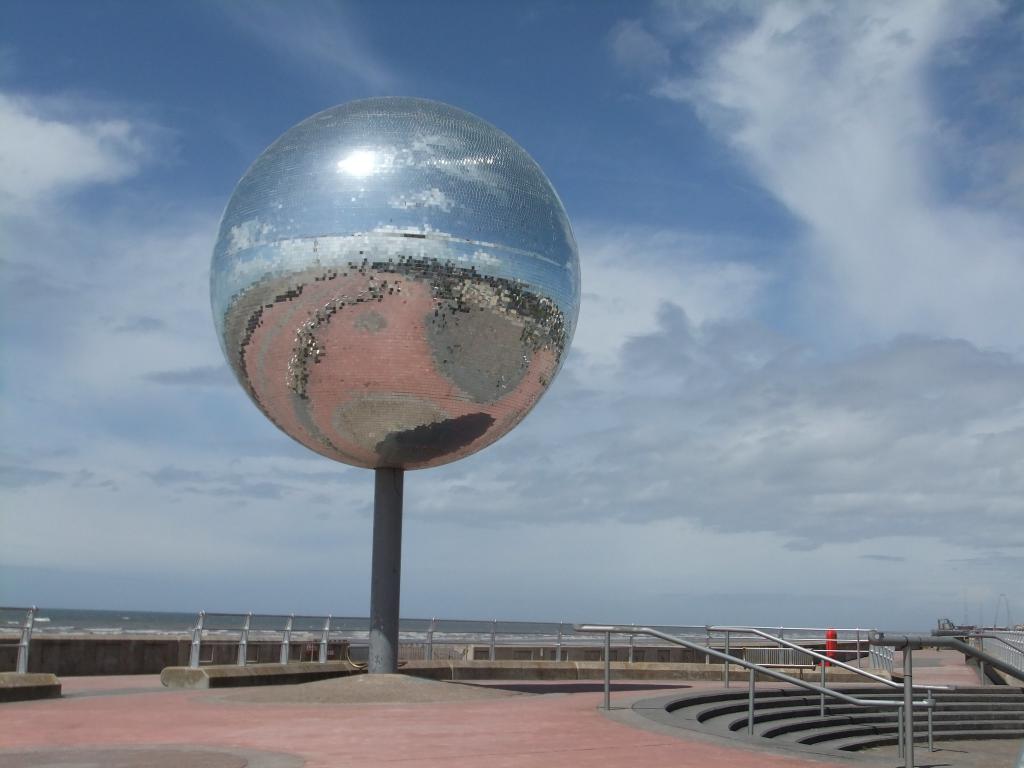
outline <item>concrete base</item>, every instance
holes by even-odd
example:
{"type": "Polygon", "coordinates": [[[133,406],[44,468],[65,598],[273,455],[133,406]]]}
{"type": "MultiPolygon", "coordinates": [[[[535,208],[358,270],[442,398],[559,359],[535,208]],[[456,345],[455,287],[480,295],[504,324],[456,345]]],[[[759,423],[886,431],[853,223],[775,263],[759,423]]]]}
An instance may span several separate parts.
{"type": "MultiPolygon", "coordinates": [[[[346,661],[321,664],[313,662],[287,664],[213,665],[198,668],[182,667],[167,667],[161,673],[161,683],[168,688],[198,689],[303,683],[361,673],[363,669],[346,661]]],[[[400,664],[399,673],[411,676],[444,681],[503,680],[540,681],[548,680],[561,681],[603,680],[604,662],[455,661],[411,661],[400,664]]],[[[718,681],[722,679],[722,667],[718,665],[641,662],[611,662],[611,677],[615,680],[703,680],[718,681]]],[[[829,684],[863,682],[863,678],[841,669],[831,668],[826,672],[829,684]]],[[[813,682],[820,681],[820,670],[797,668],[779,668],[786,674],[813,682]]],[[[731,674],[734,685],[746,684],[747,671],[739,667],[733,667],[731,674]]],[[[770,682],[772,678],[758,675],[758,682],[770,682]]]]}
{"type": "Polygon", "coordinates": [[[201,689],[269,685],[278,685],[304,683],[359,673],[362,669],[347,661],[322,663],[308,662],[281,664],[255,664],[243,666],[227,665],[206,666],[198,668],[184,667],[170,667],[163,669],[160,676],[161,682],[165,687],[180,689],[201,689]]]}
{"type": "Polygon", "coordinates": [[[61,697],[61,683],[55,675],[46,673],[28,673],[0,672],[0,702],[22,701],[35,699],[56,698],[61,697]]]}
{"type": "MultiPolygon", "coordinates": [[[[441,680],[601,680],[604,676],[604,662],[450,661],[409,661],[400,666],[400,673],[441,680]]],[[[615,680],[703,680],[722,681],[722,666],[694,663],[612,662],[610,666],[611,678],[615,680]]],[[[829,683],[850,683],[863,682],[864,678],[840,668],[828,668],[826,678],[829,683]]],[[[820,681],[820,670],[801,668],[778,668],[783,672],[799,679],[815,682],[820,681]]],[[[744,684],[747,680],[747,670],[733,665],[730,675],[734,685],[744,684]]],[[[775,681],[767,676],[757,675],[758,682],[775,681]]]]}

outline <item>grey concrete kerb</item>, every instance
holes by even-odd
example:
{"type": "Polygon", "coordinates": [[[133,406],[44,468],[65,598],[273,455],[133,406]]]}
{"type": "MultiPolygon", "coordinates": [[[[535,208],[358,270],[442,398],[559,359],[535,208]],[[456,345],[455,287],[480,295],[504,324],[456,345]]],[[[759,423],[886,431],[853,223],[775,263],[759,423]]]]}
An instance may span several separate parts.
{"type": "Polygon", "coordinates": [[[160,681],[165,687],[179,689],[200,689],[268,685],[281,685],[314,682],[320,680],[351,675],[361,672],[359,667],[347,661],[325,662],[327,663],[303,662],[284,664],[255,664],[243,666],[229,665],[206,666],[197,668],[185,667],[168,667],[161,672],[160,681]]]}
{"type": "Polygon", "coordinates": [[[61,696],[61,683],[55,675],[47,673],[28,673],[0,672],[0,702],[20,701],[36,699],[57,698],[61,696]]]}

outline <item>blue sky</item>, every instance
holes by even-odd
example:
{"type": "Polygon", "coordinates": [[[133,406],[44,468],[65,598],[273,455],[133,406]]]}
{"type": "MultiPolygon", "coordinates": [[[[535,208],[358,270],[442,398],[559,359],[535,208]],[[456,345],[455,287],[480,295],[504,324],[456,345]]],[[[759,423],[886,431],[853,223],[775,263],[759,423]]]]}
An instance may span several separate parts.
{"type": "Polygon", "coordinates": [[[1001,592],[1024,617],[1024,301],[1024,93],[1018,72],[1024,16],[1016,3],[658,2],[647,3],[7,2],[0,11],[0,421],[0,603],[90,607],[366,613],[369,570],[371,476],[310,454],[268,425],[231,379],[218,349],[208,306],[207,269],[220,213],[238,179],[256,156],[290,125],[333,104],[377,94],[436,98],[475,113],[509,133],[541,164],[565,203],[582,250],[583,304],[573,352],[549,394],[518,430],[474,458],[408,477],[403,614],[682,623],[728,622],[928,627],[938,615],[990,617],[1001,592]]]}

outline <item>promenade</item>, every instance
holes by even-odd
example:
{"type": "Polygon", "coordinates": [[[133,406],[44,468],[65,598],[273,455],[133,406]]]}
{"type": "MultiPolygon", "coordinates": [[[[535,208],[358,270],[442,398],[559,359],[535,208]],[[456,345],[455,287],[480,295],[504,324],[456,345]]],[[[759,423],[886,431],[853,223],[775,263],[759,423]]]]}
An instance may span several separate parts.
{"type": "MultiPolygon", "coordinates": [[[[271,689],[181,691],[161,688],[158,675],[64,678],[64,698],[0,705],[0,768],[32,766],[111,766],[115,768],[190,766],[205,768],[326,768],[392,766],[412,768],[555,768],[560,766],[674,768],[736,768],[754,766],[785,768],[836,763],[760,753],[687,734],[679,736],[655,733],[616,722],[597,709],[601,696],[598,684],[530,683],[531,690],[549,690],[548,694],[511,693],[464,700],[423,702],[397,701],[373,704],[275,703],[253,700],[278,697],[271,689]]],[[[618,705],[660,692],[717,686],[718,682],[617,685],[613,702],[618,705]]]]}
{"type": "MultiPolygon", "coordinates": [[[[629,709],[635,700],[676,693],[722,690],[721,680],[614,681],[611,713],[598,709],[603,697],[601,681],[478,681],[472,684],[447,683],[401,675],[352,676],[303,684],[196,690],[163,688],[158,675],[64,677],[62,698],[0,704],[0,768],[182,768],[329,768],[393,766],[408,768],[555,768],[578,766],[589,768],[798,768],[802,766],[902,766],[894,748],[881,748],[844,757],[822,754],[797,754],[769,745],[724,739],[702,732],[654,724],[629,709]]],[[[950,768],[1013,768],[1021,740],[943,742],[934,753],[919,748],[917,765],[950,768]]],[[[959,654],[920,651],[917,680],[933,684],[977,685],[959,654]]]]}

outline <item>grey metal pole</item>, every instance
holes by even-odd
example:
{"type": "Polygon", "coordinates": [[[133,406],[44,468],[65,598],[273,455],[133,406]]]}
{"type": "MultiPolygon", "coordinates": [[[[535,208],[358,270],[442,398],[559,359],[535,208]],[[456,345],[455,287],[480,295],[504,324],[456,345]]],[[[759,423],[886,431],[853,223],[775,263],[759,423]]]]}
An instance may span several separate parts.
{"type": "Polygon", "coordinates": [[[243,627],[241,631],[236,663],[239,666],[244,666],[247,662],[247,648],[248,640],[253,613],[249,611],[246,615],[243,627]]]}
{"type": "Polygon", "coordinates": [[[332,616],[328,615],[325,620],[321,635],[318,652],[318,660],[321,664],[326,663],[328,656],[328,645],[329,641],[330,627],[332,616]]]}
{"type": "MultiPolygon", "coordinates": [[[[819,662],[820,670],[820,683],[822,688],[827,687],[826,670],[825,662],[819,662]]],[[[824,718],[825,714],[825,694],[821,693],[819,696],[819,711],[820,717],[824,718]]]]}
{"type": "Polygon", "coordinates": [[[904,713],[904,708],[902,705],[897,708],[897,721],[898,745],[897,756],[903,758],[905,754],[904,741],[905,743],[904,713]]]}
{"type": "Polygon", "coordinates": [[[288,617],[280,649],[279,660],[279,664],[288,664],[290,657],[290,639],[293,626],[294,614],[288,617]]]}
{"type": "Polygon", "coordinates": [[[605,634],[604,649],[604,708],[606,711],[610,710],[610,676],[611,672],[610,663],[610,655],[611,633],[607,631],[605,634]]]}
{"type": "Polygon", "coordinates": [[[556,661],[561,662],[562,660],[562,647],[563,639],[562,626],[562,622],[559,622],[557,638],[556,655],[556,661]]]}
{"type": "Polygon", "coordinates": [[[436,622],[436,617],[432,617],[427,634],[427,638],[426,661],[433,661],[433,635],[436,622]]]}
{"type": "MultiPolygon", "coordinates": [[[[726,688],[730,687],[730,674],[729,663],[726,659],[724,662],[724,670],[723,674],[724,682],[724,687],[726,688]]],[[[725,632],[724,649],[725,655],[730,655],[730,633],[727,629],[725,632]]]]}
{"type": "Polygon", "coordinates": [[[191,640],[189,666],[197,669],[200,665],[200,650],[203,627],[205,616],[205,611],[200,611],[198,615],[197,622],[193,630],[192,641],[191,640]]]}
{"type": "Polygon", "coordinates": [[[904,737],[904,768],[914,768],[914,735],[913,726],[914,720],[913,711],[912,668],[912,651],[909,645],[903,649],[904,695],[904,717],[903,724],[905,732],[904,737]]]}
{"type": "Polygon", "coordinates": [[[32,606],[27,612],[21,631],[17,654],[16,665],[16,672],[20,674],[26,674],[28,670],[29,655],[31,647],[31,641],[36,610],[36,606],[32,606]]]}
{"type": "Polygon", "coordinates": [[[928,738],[929,752],[935,752],[933,733],[933,713],[935,702],[932,690],[928,690],[927,708],[928,738]]]}
{"type": "Polygon", "coordinates": [[[748,727],[747,729],[748,735],[753,735],[754,731],[755,688],[755,671],[752,667],[749,671],[748,710],[748,727]]]}
{"type": "Polygon", "coordinates": [[[489,660],[493,662],[496,660],[496,620],[491,620],[491,630],[489,646],[489,660]]]}
{"type": "Polygon", "coordinates": [[[375,475],[374,516],[371,579],[369,650],[367,670],[369,674],[391,674],[397,671],[398,652],[403,488],[404,470],[397,468],[376,468],[375,475]]]}

